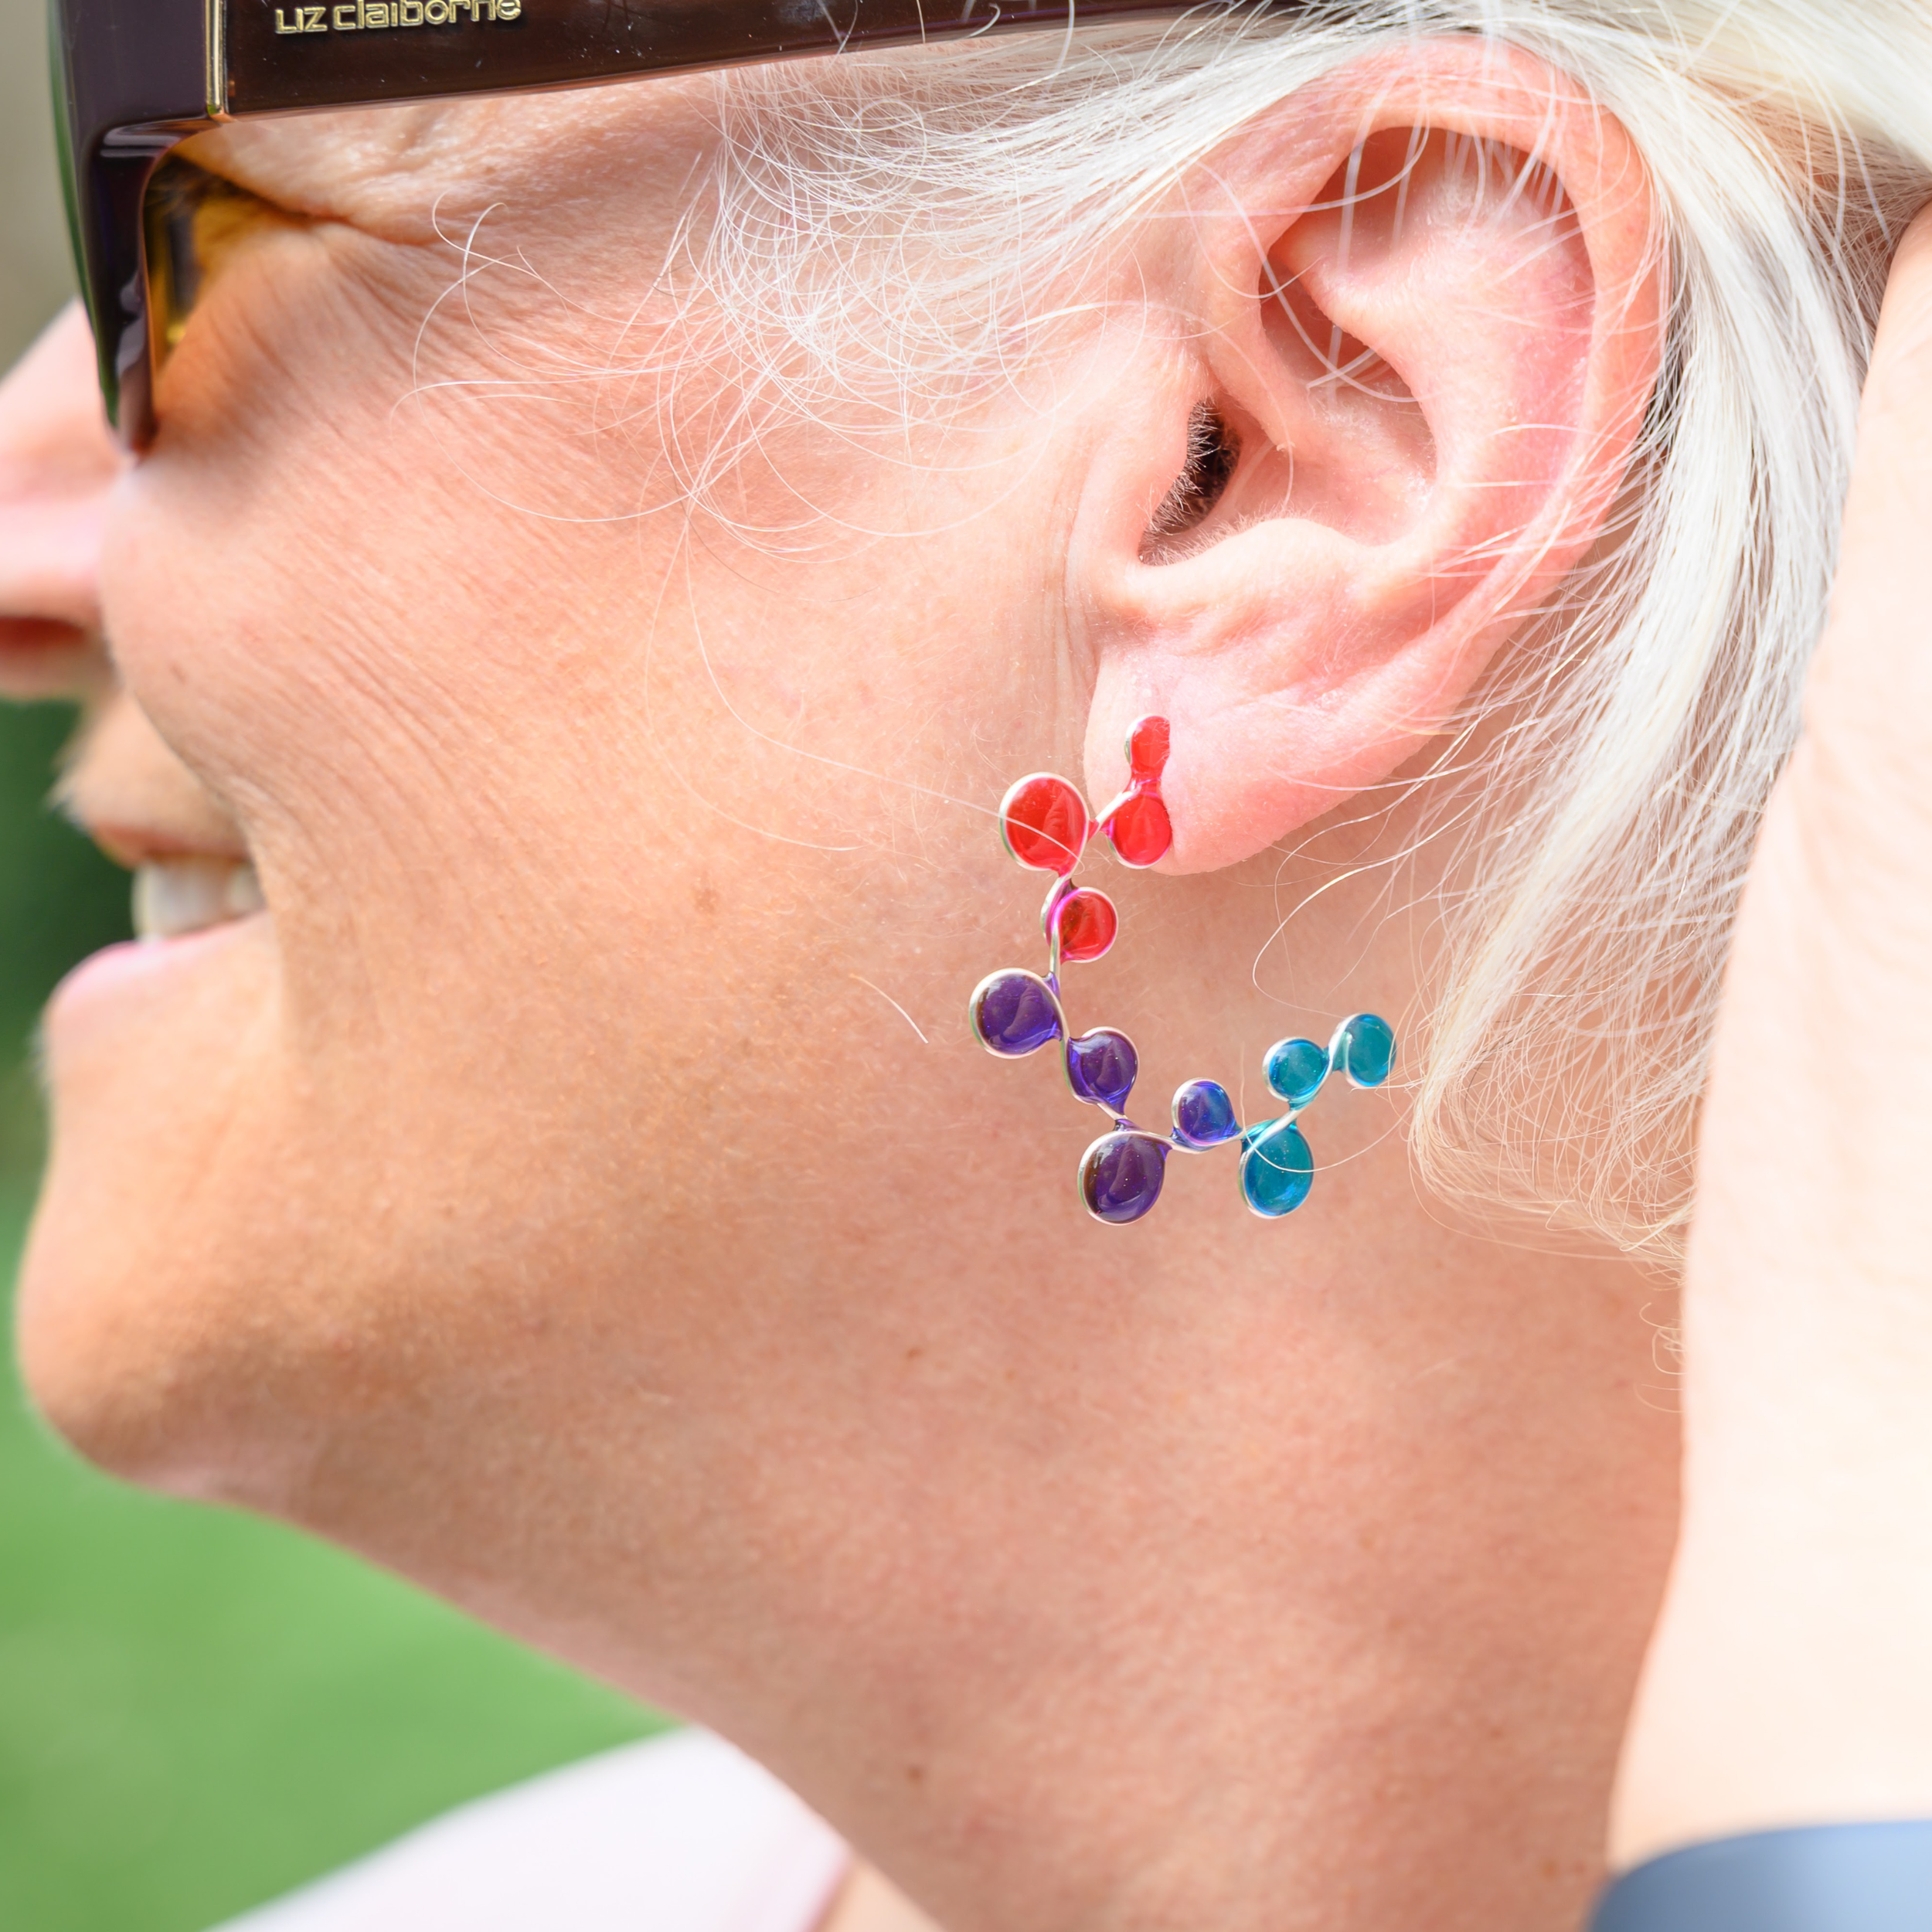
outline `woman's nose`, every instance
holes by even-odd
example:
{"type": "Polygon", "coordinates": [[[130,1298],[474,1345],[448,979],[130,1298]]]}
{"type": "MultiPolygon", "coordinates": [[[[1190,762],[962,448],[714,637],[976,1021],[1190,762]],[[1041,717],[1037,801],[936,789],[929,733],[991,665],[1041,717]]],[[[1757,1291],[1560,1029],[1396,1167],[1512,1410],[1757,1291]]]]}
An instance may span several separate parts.
{"type": "Polygon", "coordinates": [[[72,304],[56,318],[0,386],[0,695],[14,698],[78,694],[97,686],[107,674],[98,593],[98,561],[107,498],[127,460],[108,430],[99,396],[91,334],[79,304],[72,304]]]}

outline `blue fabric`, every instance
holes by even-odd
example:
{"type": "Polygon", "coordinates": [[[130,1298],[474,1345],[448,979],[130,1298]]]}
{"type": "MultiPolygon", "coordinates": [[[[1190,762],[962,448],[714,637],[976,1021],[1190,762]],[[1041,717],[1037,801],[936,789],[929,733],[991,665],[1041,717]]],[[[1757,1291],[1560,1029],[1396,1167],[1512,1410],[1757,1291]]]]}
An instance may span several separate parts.
{"type": "Polygon", "coordinates": [[[1910,1821],[1803,1828],[1755,1834],[1695,1845],[1639,1866],[1614,1883],[1600,1898],[1590,1932],[1932,1932],[1932,1821],[1910,1821]]]}

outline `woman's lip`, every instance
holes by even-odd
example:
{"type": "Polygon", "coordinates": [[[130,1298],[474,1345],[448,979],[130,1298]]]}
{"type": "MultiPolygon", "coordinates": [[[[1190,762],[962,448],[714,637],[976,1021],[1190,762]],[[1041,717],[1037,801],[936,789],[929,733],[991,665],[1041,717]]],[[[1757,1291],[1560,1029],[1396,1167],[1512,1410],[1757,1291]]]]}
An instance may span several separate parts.
{"type": "Polygon", "coordinates": [[[173,985],[232,947],[252,943],[269,927],[270,914],[258,913],[177,937],[140,939],[111,945],[82,961],[61,981],[47,1005],[43,1024],[51,1043],[87,1026],[92,1016],[104,1008],[115,1010],[144,998],[165,998],[173,985]]]}
{"type": "Polygon", "coordinates": [[[165,830],[114,823],[83,822],[80,828],[113,861],[133,872],[146,862],[178,859],[202,859],[238,865],[250,863],[250,851],[240,840],[217,843],[200,838],[184,838],[165,830]]]}

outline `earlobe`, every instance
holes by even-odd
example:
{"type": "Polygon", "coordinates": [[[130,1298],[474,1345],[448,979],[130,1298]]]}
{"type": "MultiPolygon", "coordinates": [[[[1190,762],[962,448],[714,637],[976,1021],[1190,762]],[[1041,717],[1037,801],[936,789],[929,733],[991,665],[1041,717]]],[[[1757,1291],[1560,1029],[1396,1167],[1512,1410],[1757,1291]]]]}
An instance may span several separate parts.
{"type": "Polygon", "coordinates": [[[1176,324],[1097,457],[1079,534],[1096,681],[1088,735],[1090,786],[1116,784],[1124,723],[1151,709],[1174,719],[1175,867],[1199,871],[1239,861],[1389,776],[1443,727],[1512,631],[1604,534],[1660,365],[1662,299],[1655,219],[1646,172],[1623,128],[1561,76],[1518,51],[1457,39],[1353,65],[1242,132],[1188,184],[1183,247],[1167,236],[1160,261],[1176,324]]]}

